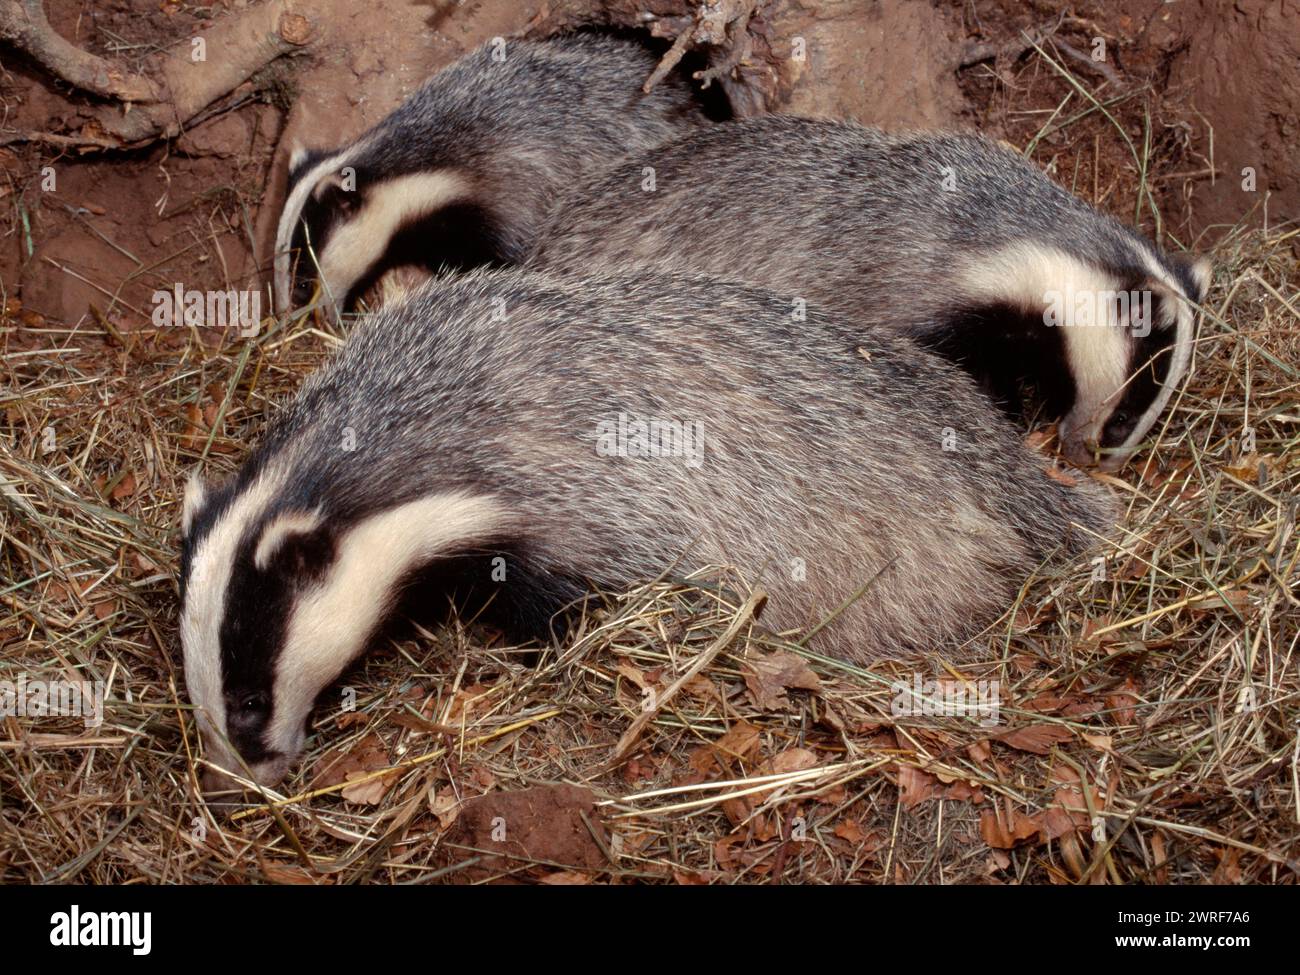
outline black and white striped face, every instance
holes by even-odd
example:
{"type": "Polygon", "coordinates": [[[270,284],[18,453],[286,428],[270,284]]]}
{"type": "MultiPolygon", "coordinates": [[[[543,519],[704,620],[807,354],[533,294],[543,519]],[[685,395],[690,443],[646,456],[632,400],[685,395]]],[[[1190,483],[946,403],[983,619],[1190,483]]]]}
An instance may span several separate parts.
{"type": "MultiPolygon", "coordinates": [[[[280,782],[302,752],[311,711],[319,695],[366,649],[391,613],[403,581],[418,568],[490,531],[500,518],[493,500],[460,493],[437,494],[384,510],[342,526],[332,522],[324,506],[284,505],[284,481],[266,467],[236,493],[229,488],[210,495],[195,479],[186,495],[182,524],[181,635],[187,685],[209,764],[266,786],[280,782]]],[[[234,784],[219,771],[204,775],[205,791],[234,784]]]]}
{"type": "Polygon", "coordinates": [[[470,180],[455,169],[435,168],[405,172],[387,171],[376,159],[375,147],[364,141],[339,151],[299,150],[291,157],[288,193],[277,231],[274,290],[278,314],[310,302],[318,283],[325,306],[337,315],[349,309],[360,294],[389,270],[411,264],[432,270],[485,263],[490,257],[490,222],[474,201],[470,180]]]}
{"type": "MultiPolygon", "coordinates": [[[[1072,463],[1114,471],[1123,465],[1150,432],[1184,376],[1190,360],[1193,326],[1193,303],[1200,300],[1209,284],[1209,266],[1179,266],[1173,273],[1152,255],[1138,251],[1126,271],[1093,267],[1068,254],[1029,243],[1019,243],[985,256],[964,271],[963,282],[969,295],[1023,321],[1027,331],[1035,333],[1037,347],[1060,359],[1049,367],[1040,363],[1034,371],[1041,376],[1054,376],[1069,389],[1044,390],[1065,411],[1058,428],[1061,451],[1072,463]]],[[[997,353],[1014,355],[1014,348],[997,353]]]]}

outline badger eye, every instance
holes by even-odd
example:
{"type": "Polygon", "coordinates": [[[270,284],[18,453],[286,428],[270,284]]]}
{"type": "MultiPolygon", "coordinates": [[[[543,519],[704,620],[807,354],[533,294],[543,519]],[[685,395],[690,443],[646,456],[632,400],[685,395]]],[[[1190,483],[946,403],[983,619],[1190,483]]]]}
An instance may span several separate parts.
{"type": "Polygon", "coordinates": [[[1123,411],[1117,411],[1113,416],[1111,421],[1114,425],[1118,426],[1126,424],[1129,420],[1129,416],[1127,412],[1123,411]]]}
{"type": "Polygon", "coordinates": [[[265,696],[261,694],[250,694],[240,698],[240,708],[244,711],[259,711],[264,709],[265,705],[265,696]]]}

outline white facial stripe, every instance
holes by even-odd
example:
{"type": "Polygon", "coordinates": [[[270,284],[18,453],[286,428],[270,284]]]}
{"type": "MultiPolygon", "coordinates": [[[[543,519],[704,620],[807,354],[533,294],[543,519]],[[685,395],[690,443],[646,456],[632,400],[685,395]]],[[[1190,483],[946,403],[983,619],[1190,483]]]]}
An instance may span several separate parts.
{"type": "Polygon", "coordinates": [[[298,166],[306,156],[309,151],[307,147],[300,143],[295,142],[288,159],[288,168],[290,172],[298,166]]]}
{"type": "Polygon", "coordinates": [[[411,571],[458,546],[485,539],[508,523],[507,511],[495,498],[457,493],[435,494],[383,512],[358,524],[340,540],[335,561],[322,584],[308,591],[296,604],[286,629],[286,641],[277,666],[274,711],[267,738],[271,748],[292,751],[318,694],[365,648],[365,644],[390,608],[397,584],[411,571]]]}
{"type": "Polygon", "coordinates": [[[305,534],[313,531],[321,525],[322,517],[319,511],[312,512],[290,512],[279,515],[265,526],[254,553],[254,563],[258,569],[265,570],[271,558],[291,534],[305,534]]]}
{"type": "MultiPolygon", "coordinates": [[[[986,255],[965,270],[961,279],[972,299],[1007,303],[1034,313],[1047,310],[1049,291],[1063,296],[1111,291],[1118,286],[1111,276],[1059,250],[1019,242],[986,255]]],[[[1073,431],[1094,439],[1105,419],[1107,401],[1128,378],[1130,355],[1130,337],[1121,329],[1097,326],[1064,326],[1063,342],[1075,388],[1075,403],[1071,413],[1073,431]]]]}
{"type": "MultiPolygon", "coordinates": [[[[277,486],[269,475],[263,473],[221,516],[201,541],[192,556],[180,626],[187,690],[192,704],[206,714],[206,719],[223,732],[226,728],[219,637],[231,572],[237,548],[247,528],[275,498],[277,486]]],[[[209,758],[234,770],[238,769],[218,735],[205,738],[209,758]]]]}
{"type": "Polygon", "coordinates": [[[396,233],[407,222],[432,214],[449,205],[469,199],[472,190],[464,178],[452,171],[412,173],[368,187],[365,204],[334,232],[318,255],[326,296],[336,302],[341,302],[362,277],[384,254],[396,233]]]}
{"type": "Polygon", "coordinates": [[[290,267],[293,236],[307,201],[320,182],[332,174],[336,174],[358,152],[364,147],[363,143],[345,149],[323,160],[306,173],[294,186],[286,199],[278,225],[273,268],[274,274],[273,286],[276,314],[288,312],[292,297],[290,267]]]}

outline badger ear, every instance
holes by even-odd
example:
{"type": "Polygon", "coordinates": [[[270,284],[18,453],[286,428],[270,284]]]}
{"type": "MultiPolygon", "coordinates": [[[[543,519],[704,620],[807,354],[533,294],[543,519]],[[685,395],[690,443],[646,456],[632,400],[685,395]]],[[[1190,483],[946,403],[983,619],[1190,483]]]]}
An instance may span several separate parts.
{"type": "Polygon", "coordinates": [[[1197,286],[1198,292],[1192,296],[1196,302],[1202,301],[1210,288],[1213,278],[1213,264],[1209,257],[1203,256],[1188,263],[1189,271],[1197,286]]]}
{"type": "Polygon", "coordinates": [[[333,540],[321,511],[286,511],[275,514],[264,523],[254,551],[253,560],[255,567],[262,571],[275,571],[296,576],[315,577],[324,572],[333,558],[333,540]]]}
{"type": "Polygon", "coordinates": [[[1186,293],[1186,298],[1197,304],[1202,301],[1212,282],[1213,268],[1211,260],[1207,257],[1194,258],[1189,254],[1170,254],[1170,260],[1175,268],[1179,285],[1186,293]]]}
{"type": "Polygon", "coordinates": [[[301,141],[295,140],[292,144],[288,159],[288,169],[291,175],[305,162],[309,155],[310,151],[301,141]]]}
{"type": "Polygon", "coordinates": [[[181,533],[183,538],[187,538],[190,534],[195,520],[206,506],[208,492],[199,470],[194,470],[188,479],[183,498],[181,525],[181,533]]]}

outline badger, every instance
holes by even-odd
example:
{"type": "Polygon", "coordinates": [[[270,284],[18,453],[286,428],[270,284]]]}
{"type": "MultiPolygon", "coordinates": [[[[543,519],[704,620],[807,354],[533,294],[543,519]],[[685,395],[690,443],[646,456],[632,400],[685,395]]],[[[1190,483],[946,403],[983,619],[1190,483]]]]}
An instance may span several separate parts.
{"type": "Polygon", "coordinates": [[[656,63],[652,54],[634,42],[598,35],[574,35],[541,41],[495,39],[433,76],[398,108],[350,144],[332,151],[298,147],[290,154],[287,198],[277,227],[273,288],[278,313],[310,298],[318,271],[326,306],[340,312],[390,268],[408,266],[433,269],[516,263],[523,257],[558,191],[578,176],[686,132],[706,120],[687,83],[672,77],[646,95],[639,88],[656,63]]]}
{"type": "Polygon", "coordinates": [[[899,331],[964,365],[1002,405],[1018,405],[1022,380],[1035,382],[1059,424],[1062,451],[1072,462],[1117,469],[1145,438],[1188,368],[1193,338],[1193,306],[1208,288],[1209,266],[1167,256],[1141,236],[1070,194],[1018,154],[974,133],[887,134],[849,122],[770,116],[705,128],[635,156],[578,183],[555,210],[526,263],[538,269],[569,270],[594,262],[676,261],[691,268],[760,283],[797,300],[816,301],[843,321],[899,331]]]}
{"type": "Polygon", "coordinates": [[[562,275],[511,269],[482,269],[436,279],[357,323],[339,355],[305,382],[294,402],[273,418],[253,454],[223,487],[192,480],[183,503],[180,630],[187,686],[211,761],[269,784],[279,780],[301,752],[313,701],[398,617],[433,621],[464,605],[517,641],[562,639],[568,608],[592,590],[624,591],[639,582],[729,565],[769,593],[763,626],[811,636],[810,647],[842,659],[861,662],[904,651],[960,656],[965,641],[1001,614],[1036,568],[1083,551],[1107,530],[1114,515],[1110,494],[1090,478],[1055,479],[966,373],[908,340],[880,331],[863,335],[812,308],[796,323],[783,296],[672,269],[562,275]]]}

